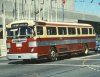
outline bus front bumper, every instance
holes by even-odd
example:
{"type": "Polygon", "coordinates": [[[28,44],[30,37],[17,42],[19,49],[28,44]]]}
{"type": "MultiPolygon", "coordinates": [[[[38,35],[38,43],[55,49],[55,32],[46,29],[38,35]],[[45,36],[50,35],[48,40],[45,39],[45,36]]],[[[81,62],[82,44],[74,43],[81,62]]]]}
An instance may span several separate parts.
{"type": "Polygon", "coordinates": [[[21,59],[38,59],[38,53],[22,53],[20,54],[7,54],[7,58],[10,60],[21,59]]]}

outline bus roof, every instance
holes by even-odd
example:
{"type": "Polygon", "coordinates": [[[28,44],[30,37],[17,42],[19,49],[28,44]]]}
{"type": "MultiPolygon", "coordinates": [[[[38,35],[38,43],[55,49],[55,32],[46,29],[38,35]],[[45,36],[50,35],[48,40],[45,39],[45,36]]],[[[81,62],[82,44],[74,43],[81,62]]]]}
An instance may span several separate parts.
{"type": "Polygon", "coordinates": [[[52,22],[42,21],[38,21],[36,22],[40,25],[50,25],[63,26],[77,26],[75,25],[80,26],[87,26],[91,27],[93,25],[82,23],[71,23],[59,22],[52,22]]]}
{"type": "Polygon", "coordinates": [[[23,23],[28,23],[29,26],[31,26],[35,25],[35,21],[36,23],[36,25],[41,25],[53,26],[57,25],[55,26],[69,26],[67,25],[72,26],[77,26],[75,25],[80,26],[84,26],[91,27],[91,25],[90,24],[78,23],[69,23],[57,22],[53,22],[41,21],[28,20],[20,20],[18,21],[14,21],[7,25],[5,26],[9,28],[10,28],[12,24],[23,23]]]}

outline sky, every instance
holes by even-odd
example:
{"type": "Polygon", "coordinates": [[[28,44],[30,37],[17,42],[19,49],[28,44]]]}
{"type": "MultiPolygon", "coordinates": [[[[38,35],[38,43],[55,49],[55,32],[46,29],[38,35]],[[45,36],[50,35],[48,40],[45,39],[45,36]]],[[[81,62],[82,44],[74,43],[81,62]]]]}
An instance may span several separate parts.
{"type": "Polygon", "coordinates": [[[91,3],[92,0],[75,0],[75,10],[78,12],[80,12],[88,14],[96,15],[100,15],[100,3],[99,5],[100,1],[100,0],[93,0],[93,2],[91,3]]]}

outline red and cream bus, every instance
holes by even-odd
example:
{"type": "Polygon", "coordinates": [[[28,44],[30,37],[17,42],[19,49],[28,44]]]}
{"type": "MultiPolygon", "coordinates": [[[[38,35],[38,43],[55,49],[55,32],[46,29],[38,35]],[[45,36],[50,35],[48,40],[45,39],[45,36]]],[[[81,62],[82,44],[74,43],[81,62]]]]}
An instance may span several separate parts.
{"type": "Polygon", "coordinates": [[[25,20],[21,20],[19,21],[15,21],[11,23],[6,26],[7,30],[7,45],[8,53],[7,55],[8,59],[20,59],[24,60],[29,59],[36,59],[47,58],[54,61],[55,59],[56,61],[58,57],[67,55],[73,53],[79,53],[88,54],[89,50],[94,50],[96,46],[95,39],[96,37],[94,29],[91,25],[87,24],[71,23],[61,23],[41,21],[25,20]]]}

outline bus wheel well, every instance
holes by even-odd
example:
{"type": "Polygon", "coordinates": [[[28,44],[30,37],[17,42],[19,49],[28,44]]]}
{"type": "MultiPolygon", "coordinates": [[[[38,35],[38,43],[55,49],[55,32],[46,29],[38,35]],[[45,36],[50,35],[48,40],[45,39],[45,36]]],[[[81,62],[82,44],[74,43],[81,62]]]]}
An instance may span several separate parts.
{"type": "Polygon", "coordinates": [[[88,44],[86,43],[82,44],[85,45],[87,48],[88,46],[88,44]]]}
{"type": "Polygon", "coordinates": [[[56,53],[57,53],[57,50],[55,46],[51,46],[50,48],[54,48],[56,53]]]}

